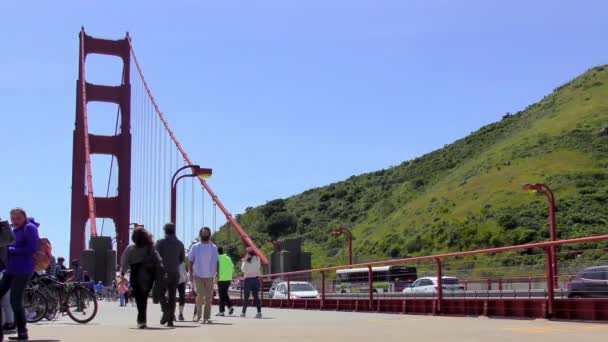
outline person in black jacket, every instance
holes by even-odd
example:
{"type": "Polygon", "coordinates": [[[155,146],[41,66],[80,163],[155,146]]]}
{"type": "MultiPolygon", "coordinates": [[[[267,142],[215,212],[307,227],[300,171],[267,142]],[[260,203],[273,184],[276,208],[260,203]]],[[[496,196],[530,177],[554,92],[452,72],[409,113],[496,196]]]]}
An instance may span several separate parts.
{"type": "Polygon", "coordinates": [[[132,240],[134,244],[127,247],[123,253],[121,260],[121,269],[122,277],[130,269],[130,283],[132,287],[138,313],[137,318],[137,325],[139,329],[145,329],[147,326],[147,307],[149,295],[153,287],[158,281],[158,275],[162,269],[162,260],[154,248],[154,243],[150,234],[144,228],[135,229],[132,235],[132,240]]]}
{"type": "Polygon", "coordinates": [[[176,291],[179,284],[179,268],[185,259],[185,251],[183,243],[176,237],[176,226],[172,223],[168,223],[164,225],[165,237],[157,242],[156,249],[162,260],[165,274],[163,278],[163,284],[161,291],[160,303],[163,314],[160,324],[162,325],[166,324],[170,327],[174,327],[176,303],[176,291]]]}

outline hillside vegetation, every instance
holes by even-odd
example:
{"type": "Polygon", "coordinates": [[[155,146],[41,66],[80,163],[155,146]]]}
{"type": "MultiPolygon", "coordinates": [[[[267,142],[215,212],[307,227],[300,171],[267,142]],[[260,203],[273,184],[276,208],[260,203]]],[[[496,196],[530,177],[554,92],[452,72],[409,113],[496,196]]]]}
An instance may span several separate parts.
{"type": "MultiPolygon", "coordinates": [[[[304,237],[306,250],[313,253],[313,266],[344,264],[344,238],[330,235],[331,228],[344,225],[354,232],[354,255],[361,261],[422,255],[439,252],[467,250],[548,240],[547,203],[543,196],[527,194],[520,189],[523,183],[545,182],[554,189],[557,200],[558,238],[568,238],[608,233],[608,138],[598,134],[602,128],[608,126],[608,67],[600,66],[589,70],[536,103],[519,112],[507,115],[500,121],[483,127],[466,137],[430,153],[387,169],[351,177],[347,180],[311,190],[285,199],[276,199],[237,216],[238,221],[266,251],[270,253],[270,238],[304,237]]],[[[216,236],[217,241],[226,241],[226,231],[224,227],[216,236]]]]}

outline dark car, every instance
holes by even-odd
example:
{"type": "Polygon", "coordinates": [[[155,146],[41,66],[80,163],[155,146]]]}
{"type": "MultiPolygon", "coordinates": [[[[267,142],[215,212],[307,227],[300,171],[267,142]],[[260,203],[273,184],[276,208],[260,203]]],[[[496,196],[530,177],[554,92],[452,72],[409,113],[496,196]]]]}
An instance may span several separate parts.
{"type": "Polygon", "coordinates": [[[568,288],[568,298],[603,298],[608,297],[608,266],[597,266],[595,267],[590,267],[578,272],[575,278],[570,281],[567,286],[568,288]]]}

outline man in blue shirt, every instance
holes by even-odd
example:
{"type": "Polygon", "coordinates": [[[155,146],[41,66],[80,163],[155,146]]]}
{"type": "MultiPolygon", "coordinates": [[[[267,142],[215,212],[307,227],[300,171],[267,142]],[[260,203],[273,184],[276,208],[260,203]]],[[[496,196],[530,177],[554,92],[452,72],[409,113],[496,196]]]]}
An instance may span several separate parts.
{"type": "Polygon", "coordinates": [[[219,257],[217,247],[210,241],[211,235],[211,230],[207,227],[203,227],[199,233],[200,241],[192,247],[189,254],[190,266],[190,273],[191,279],[195,286],[197,294],[196,301],[195,310],[197,314],[196,321],[201,320],[202,307],[204,303],[203,323],[210,323],[211,307],[213,296],[213,291],[214,279],[219,269],[219,257]]]}

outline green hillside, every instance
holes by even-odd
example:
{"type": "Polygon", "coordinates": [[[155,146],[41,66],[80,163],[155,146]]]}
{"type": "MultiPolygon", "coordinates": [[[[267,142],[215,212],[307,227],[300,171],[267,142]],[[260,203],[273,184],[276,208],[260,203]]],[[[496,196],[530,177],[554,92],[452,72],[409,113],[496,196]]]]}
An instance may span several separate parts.
{"type": "MultiPolygon", "coordinates": [[[[598,134],[602,128],[608,126],[608,67],[600,66],[588,71],[524,110],[510,115],[438,150],[387,169],[352,177],[344,181],[311,190],[289,198],[273,200],[262,206],[250,209],[236,218],[266,252],[270,252],[270,238],[304,237],[306,250],[313,252],[313,266],[344,264],[344,238],[330,236],[331,229],[337,226],[351,227],[355,237],[354,249],[359,261],[421,255],[437,252],[465,250],[548,240],[547,205],[544,197],[523,192],[520,184],[543,182],[554,188],[558,203],[557,221],[559,238],[577,237],[608,232],[608,138],[598,134]]],[[[226,239],[224,228],[215,237],[220,243],[226,239]]]]}

